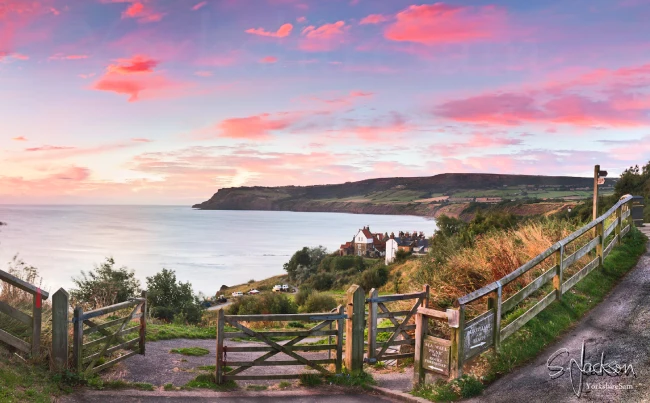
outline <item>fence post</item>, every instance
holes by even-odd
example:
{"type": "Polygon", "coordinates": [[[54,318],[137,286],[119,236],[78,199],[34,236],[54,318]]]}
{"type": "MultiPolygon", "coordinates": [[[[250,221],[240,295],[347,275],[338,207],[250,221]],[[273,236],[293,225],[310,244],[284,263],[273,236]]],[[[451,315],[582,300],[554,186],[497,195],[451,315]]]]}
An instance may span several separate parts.
{"type": "Polygon", "coordinates": [[[217,318],[216,341],[216,384],[223,384],[223,369],[224,363],[223,356],[224,348],[223,344],[224,340],[224,324],[225,320],[224,315],[224,308],[217,310],[217,318]]]}
{"type": "Polygon", "coordinates": [[[421,385],[425,380],[425,372],[421,364],[424,338],[428,335],[428,318],[421,313],[417,313],[416,316],[415,348],[414,365],[414,383],[417,385],[421,385]]]}
{"type": "Polygon", "coordinates": [[[31,355],[35,358],[40,356],[41,323],[42,319],[42,297],[41,290],[37,288],[37,292],[33,295],[32,320],[32,338],[31,355]]]}
{"type": "Polygon", "coordinates": [[[494,310],[493,342],[494,340],[494,352],[498,354],[500,351],[500,341],[501,311],[501,307],[502,297],[501,288],[498,288],[494,296],[488,298],[487,302],[487,306],[488,310],[494,310]]]}
{"type": "Polygon", "coordinates": [[[346,326],[346,366],[349,372],[360,372],[363,368],[364,345],[365,311],[365,294],[363,288],[357,285],[352,285],[347,291],[347,314],[348,316],[346,326]]]}
{"type": "Polygon", "coordinates": [[[343,350],[343,335],[345,324],[345,319],[342,318],[345,312],[345,308],[340,304],[337,310],[338,314],[341,318],[337,320],[337,338],[336,361],[336,373],[339,374],[342,372],[343,350]]]}
{"type": "Polygon", "coordinates": [[[373,364],[376,360],[375,358],[376,352],[377,321],[377,311],[378,307],[376,301],[374,301],[378,296],[378,290],[374,288],[370,290],[369,297],[370,300],[368,306],[368,352],[367,356],[369,364],[373,364]]]}
{"type": "Polygon", "coordinates": [[[76,372],[81,372],[82,368],[83,358],[83,319],[82,321],[83,313],[83,307],[77,306],[74,311],[73,316],[73,354],[74,368],[76,372]]]}
{"type": "Polygon", "coordinates": [[[562,244],[559,250],[555,252],[557,268],[556,274],[553,278],[553,285],[556,291],[556,297],[559,302],[562,298],[562,286],[563,280],[564,262],[564,258],[565,246],[562,244]]]}
{"type": "MultiPolygon", "coordinates": [[[[459,344],[460,340],[460,334],[462,329],[460,327],[461,309],[465,309],[462,306],[461,307],[448,309],[448,316],[451,311],[456,311],[455,315],[452,315],[455,317],[454,324],[450,323],[451,331],[451,352],[450,375],[450,379],[458,379],[462,374],[462,364],[461,349],[459,344]],[[458,322],[455,321],[457,317],[458,322]]],[[[463,328],[464,326],[464,311],[463,313],[463,328]]]]}
{"type": "Polygon", "coordinates": [[[140,308],[140,318],[139,341],[139,354],[145,355],[146,345],[146,326],[147,304],[147,291],[142,291],[141,296],[144,300],[140,308]]]}
{"type": "Polygon", "coordinates": [[[621,244],[621,235],[620,237],[622,226],[622,206],[619,206],[616,211],[616,217],[617,223],[615,227],[615,234],[617,241],[618,239],[617,244],[621,244]]]}
{"type": "Polygon", "coordinates": [[[53,294],[52,301],[52,352],[55,368],[58,372],[67,368],[69,347],[68,334],[68,327],[69,295],[62,287],[58,291],[53,294]]]}
{"type": "Polygon", "coordinates": [[[599,260],[599,266],[601,270],[605,270],[604,269],[603,261],[604,263],[603,254],[605,240],[604,233],[604,220],[603,220],[596,225],[596,237],[600,237],[600,242],[598,243],[596,248],[597,256],[599,260]]]}

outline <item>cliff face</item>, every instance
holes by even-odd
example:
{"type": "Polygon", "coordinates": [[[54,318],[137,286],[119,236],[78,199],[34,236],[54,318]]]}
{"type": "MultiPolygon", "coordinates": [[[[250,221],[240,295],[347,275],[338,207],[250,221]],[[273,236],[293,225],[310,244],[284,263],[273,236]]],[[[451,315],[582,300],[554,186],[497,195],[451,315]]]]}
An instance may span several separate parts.
{"type": "Polygon", "coordinates": [[[460,215],[456,208],[450,210],[448,206],[434,200],[436,196],[479,190],[501,191],[509,187],[524,186],[534,187],[555,186],[566,188],[587,188],[593,185],[593,179],[588,178],[485,174],[444,174],[429,177],[393,178],[372,179],[356,182],[349,182],[342,184],[310,186],[259,187],[222,188],[208,200],[192,206],[197,209],[216,210],[262,210],[316,212],[336,212],[368,214],[435,216],[442,213],[450,215],[460,215]]]}

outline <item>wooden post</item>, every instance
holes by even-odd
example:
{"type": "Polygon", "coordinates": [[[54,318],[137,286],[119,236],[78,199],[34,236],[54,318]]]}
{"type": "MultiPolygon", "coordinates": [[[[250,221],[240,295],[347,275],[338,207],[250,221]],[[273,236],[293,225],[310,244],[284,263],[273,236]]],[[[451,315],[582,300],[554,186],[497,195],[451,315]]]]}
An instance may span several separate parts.
{"type": "Polygon", "coordinates": [[[368,352],[367,356],[369,364],[374,364],[376,360],[375,357],[376,353],[377,325],[377,311],[378,307],[377,302],[372,300],[378,298],[378,290],[374,288],[370,290],[369,297],[370,301],[368,305],[368,352]]]}
{"type": "MultiPolygon", "coordinates": [[[[451,351],[450,374],[450,379],[456,379],[460,377],[458,372],[459,364],[462,360],[459,354],[459,327],[450,324],[451,329],[451,351]]],[[[448,311],[454,310],[458,311],[456,315],[460,321],[460,308],[452,308],[448,311]]],[[[460,325],[460,323],[457,324],[460,325]]]]}
{"type": "MultiPolygon", "coordinates": [[[[338,374],[342,373],[343,353],[343,335],[345,324],[345,319],[342,318],[337,320],[337,338],[336,361],[336,373],[338,374]]],[[[345,309],[341,304],[338,308],[338,315],[343,316],[345,312],[345,309]]]]}
{"type": "Polygon", "coordinates": [[[40,346],[42,318],[42,297],[41,290],[37,288],[37,292],[33,295],[32,324],[32,343],[31,354],[33,358],[40,357],[40,346]]]}
{"type": "Polygon", "coordinates": [[[622,206],[619,206],[616,211],[616,217],[617,223],[615,227],[615,235],[618,240],[617,244],[621,244],[621,239],[620,235],[622,227],[622,206]]]}
{"type": "Polygon", "coordinates": [[[595,165],[594,172],[594,184],[593,205],[593,220],[597,219],[598,217],[598,178],[600,170],[600,165],[595,165]]]}
{"type": "Polygon", "coordinates": [[[428,336],[428,319],[424,314],[417,313],[416,316],[415,348],[414,367],[414,377],[413,381],[415,385],[420,385],[424,383],[426,374],[422,365],[423,345],[424,345],[423,340],[428,336]]]}
{"type": "Polygon", "coordinates": [[[224,315],[224,308],[217,310],[217,318],[216,341],[216,384],[223,384],[223,367],[224,365],[223,356],[224,328],[224,324],[225,320],[224,315]]]}
{"type": "Polygon", "coordinates": [[[559,302],[562,298],[562,285],[563,281],[564,261],[564,252],[565,248],[562,244],[560,248],[556,253],[555,251],[557,269],[556,274],[553,278],[553,285],[556,291],[556,297],[559,302]]]}
{"type": "Polygon", "coordinates": [[[365,316],[365,294],[363,288],[357,285],[352,285],[347,291],[348,300],[347,305],[346,342],[346,357],[345,361],[347,370],[352,373],[362,371],[363,367],[365,316]]]}
{"type": "Polygon", "coordinates": [[[596,237],[600,237],[600,241],[597,245],[596,248],[597,256],[599,260],[599,267],[603,270],[604,270],[603,259],[603,253],[605,240],[604,233],[604,220],[602,221],[596,225],[596,237]]]}
{"type": "Polygon", "coordinates": [[[82,373],[83,353],[83,311],[82,307],[78,306],[74,309],[73,317],[74,321],[73,326],[73,361],[75,372],[82,373]]]}
{"type": "Polygon", "coordinates": [[[147,291],[142,291],[141,297],[145,300],[144,301],[141,306],[140,311],[140,319],[139,340],[139,354],[145,355],[146,345],[146,326],[147,304],[147,291]]]}
{"type": "Polygon", "coordinates": [[[69,295],[62,287],[58,291],[53,294],[52,301],[52,353],[55,369],[61,371],[67,368],[69,347],[68,338],[68,327],[69,295]]]}
{"type": "Polygon", "coordinates": [[[464,353],[464,338],[465,316],[465,306],[461,305],[459,308],[459,325],[457,331],[457,350],[458,358],[455,378],[459,378],[463,375],[464,353]]]}
{"type": "Polygon", "coordinates": [[[489,297],[487,302],[488,310],[493,310],[494,312],[493,341],[494,339],[494,351],[497,355],[500,351],[500,347],[501,341],[500,337],[501,317],[501,305],[502,299],[501,288],[498,288],[493,297],[489,297]]]}
{"type": "Polygon", "coordinates": [[[425,297],[423,298],[421,306],[424,308],[428,308],[429,299],[430,295],[430,286],[427,284],[426,283],[423,287],[423,292],[425,293],[425,297]]]}

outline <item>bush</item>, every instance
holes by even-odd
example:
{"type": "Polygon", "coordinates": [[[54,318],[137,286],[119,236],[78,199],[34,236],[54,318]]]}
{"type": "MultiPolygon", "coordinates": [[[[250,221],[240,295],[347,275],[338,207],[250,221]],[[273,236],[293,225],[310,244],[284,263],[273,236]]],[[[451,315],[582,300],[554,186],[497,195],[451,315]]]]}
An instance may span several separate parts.
{"type": "Polygon", "coordinates": [[[311,287],[305,286],[301,286],[298,292],[295,296],[295,303],[300,306],[304,304],[308,297],[313,293],[313,289],[311,287]]]}
{"type": "Polygon", "coordinates": [[[235,301],[228,309],[228,314],[233,315],[275,314],[293,314],[297,313],[297,307],[294,302],[289,299],[285,294],[275,293],[268,293],[255,296],[244,296],[235,301]]]}
{"type": "Polygon", "coordinates": [[[309,284],[315,289],[319,291],[323,291],[330,290],[335,280],[334,276],[328,273],[322,272],[310,277],[309,284]]]}
{"type": "Polygon", "coordinates": [[[395,263],[400,263],[406,261],[409,256],[410,256],[410,252],[408,252],[404,250],[397,250],[395,254],[395,263]]]}
{"type": "Polygon", "coordinates": [[[174,270],[163,269],[161,272],[151,277],[147,277],[148,295],[147,296],[152,316],[167,321],[179,321],[183,323],[197,324],[201,321],[202,309],[198,298],[194,295],[190,282],[184,283],[177,281],[174,270]]]}
{"type": "Polygon", "coordinates": [[[373,288],[379,288],[385,284],[388,280],[388,271],[385,267],[381,266],[371,269],[367,270],[360,274],[357,279],[357,283],[365,290],[369,290],[373,288]]]}
{"type": "Polygon", "coordinates": [[[323,312],[328,312],[337,307],[337,303],[335,299],[328,295],[321,293],[312,293],[301,307],[301,311],[310,313],[323,312]]]}
{"type": "Polygon", "coordinates": [[[115,262],[113,258],[106,258],[105,262],[95,266],[94,270],[88,272],[82,271],[80,278],[73,278],[72,281],[77,288],[70,291],[71,298],[74,304],[82,304],[87,309],[94,309],[107,306],[126,301],[139,296],[140,282],[135,278],[135,274],[133,270],[129,270],[125,267],[115,268],[115,262]]]}

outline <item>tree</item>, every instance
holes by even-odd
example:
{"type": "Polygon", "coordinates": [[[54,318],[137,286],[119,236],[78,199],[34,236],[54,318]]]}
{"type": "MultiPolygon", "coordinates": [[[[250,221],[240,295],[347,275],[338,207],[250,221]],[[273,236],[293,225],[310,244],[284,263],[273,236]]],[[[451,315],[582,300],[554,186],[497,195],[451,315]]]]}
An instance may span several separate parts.
{"type": "Polygon", "coordinates": [[[288,262],[284,264],[284,270],[288,273],[290,280],[300,283],[307,281],[316,273],[321,262],[327,257],[328,253],[326,249],[322,246],[312,248],[304,247],[295,253],[288,262]]]}
{"type": "Polygon", "coordinates": [[[124,266],[115,269],[115,260],[111,257],[107,257],[105,262],[95,266],[94,270],[87,272],[81,270],[81,277],[71,279],[77,288],[70,291],[71,299],[77,303],[85,305],[87,309],[94,309],[126,301],[139,296],[140,288],[140,284],[139,280],[135,278],[135,272],[124,266]]]}
{"type": "Polygon", "coordinates": [[[147,285],[148,291],[147,296],[151,314],[154,317],[168,321],[179,320],[194,324],[200,322],[201,318],[201,306],[198,298],[194,294],[190,282],[183,283],[177,280],[174,270],[163,269],[162,271],[151,277],[147,277],[147,285]]]}

